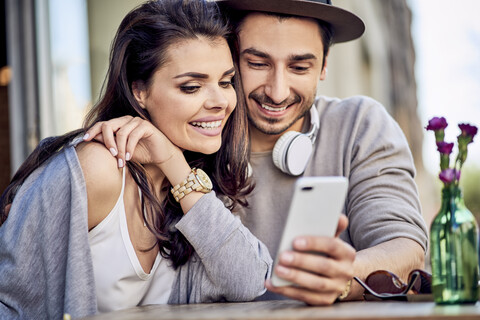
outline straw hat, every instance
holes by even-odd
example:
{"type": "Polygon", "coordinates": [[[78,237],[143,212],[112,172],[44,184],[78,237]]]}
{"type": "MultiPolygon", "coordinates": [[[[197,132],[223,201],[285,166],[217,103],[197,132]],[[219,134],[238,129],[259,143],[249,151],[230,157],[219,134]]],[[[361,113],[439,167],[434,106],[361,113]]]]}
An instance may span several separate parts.
{"type": "Polygon", "coordinates": [[[259,11],[293,15],[313,18],[325,21],[331,24],[335,30],[333,42],[337,43],[353,40],[361,36],[365,30],[365,26],[362,20],[354,14],[338,7],[333,6],[330,0],[216,0],[220,7],[246,11],[259,11]]]}

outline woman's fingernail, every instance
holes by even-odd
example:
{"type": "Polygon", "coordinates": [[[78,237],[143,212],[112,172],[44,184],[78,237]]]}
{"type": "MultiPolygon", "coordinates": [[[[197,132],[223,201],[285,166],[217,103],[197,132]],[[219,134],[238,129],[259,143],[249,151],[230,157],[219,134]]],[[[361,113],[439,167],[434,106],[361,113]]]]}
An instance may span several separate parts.
{"type": "Polygon", "coordinates": [[[123,161],[122,159],[118,159],[118,167],[121,168],[124,166],[123,161]]]}
{"type": "Polygon", "coordinates": [[[129,161],[131,158],[131,156],[129,152],[127,152],[125,156],[126,161],[129,161]]]}
{"type": "Polygon", "coordinates": [[[84,141],[88,139],[90,135],[87,133],[83,136],[83,139],[84,141]]]}
{"type": "Polygon", "coordinates": [[[118,153],[116,149],[112,147],[112,148],[109,149],[112,155],[115,157],[118,153]]]}

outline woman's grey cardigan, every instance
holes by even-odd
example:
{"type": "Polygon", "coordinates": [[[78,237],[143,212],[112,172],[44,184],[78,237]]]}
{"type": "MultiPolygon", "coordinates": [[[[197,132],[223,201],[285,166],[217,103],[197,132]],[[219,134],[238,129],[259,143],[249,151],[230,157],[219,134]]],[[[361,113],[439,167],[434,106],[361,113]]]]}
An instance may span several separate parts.
{"type": "MultiPolygon", "coordinates": [[[[87,199],[84,177],[74,147],[69,146],[33,173],[25,182],[17,194],[8,218],[0,228],[0,319],[61,319],[65,312],[75,318],[95,314],[97,310],[92,262],[88,238],[87,215],[87,199]]],[[[178,269],[169,300],[171,304],[195,303],[221,301],[249,301],[265,292],[264,281],[270,274],[272,261],[267,248],[242,225],[238,217],[233,216],[213,192],[203,196],[196,204],[176,225],[194,247],[196,252],[187,264],[178,269]]]]}

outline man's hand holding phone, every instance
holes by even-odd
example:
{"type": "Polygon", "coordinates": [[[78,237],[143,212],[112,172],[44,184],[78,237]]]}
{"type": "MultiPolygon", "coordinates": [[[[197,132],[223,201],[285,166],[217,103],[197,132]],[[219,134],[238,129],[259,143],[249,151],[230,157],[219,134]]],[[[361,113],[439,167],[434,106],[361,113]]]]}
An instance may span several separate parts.
{"type": "Polygon", "coordinates": [[[293,283],[293,285],[277,287],[273,286],[270,279],[266,281],[266,288],[271,291],[293,299],[299,300],[311,305],[328,305],[334,302],[344,291],[348,282],[353,278],[353,264],[355,257],[355,250],[348,244],[337,237],[348,226],[348,220],[346,216],[342,215],[339,220],[338,224],[336,237],[305,236],[301,236],[295,239],[293,243],[293,251],[285,251],[280,254],[279,260],[273,271],[280,277],[293,283]],[[311,253],[316,251],[318,254],[311,253]]]}
{"type": "Polygon", "coordinates": [[[346,289],[353,276],[353,264],[355,257],[355,250],[337,236],[348,227],[348,220],[346,216],[339,214],[343,204],[347,187],[345,178],[337,180],[331,177],[320,179],[313,177],[309,177],[306,182],[304,178],[296,184],[289,215],[275,263],[272,279],[266,281],[267,290],[313,305],[327,305],[333,303],[346,289]],[[316,224],[315,232],[312,232],[312,223],[315,219],[319,219],[316,224]],[[308,194],[305,190],[314,192],[308,194]],[[327,211],[322,214],[322,208],[327,211]],[[317,203],[323,203],[320,207],[317,203]],[[312,210],[316,212],[312,216],[312,210]]]}

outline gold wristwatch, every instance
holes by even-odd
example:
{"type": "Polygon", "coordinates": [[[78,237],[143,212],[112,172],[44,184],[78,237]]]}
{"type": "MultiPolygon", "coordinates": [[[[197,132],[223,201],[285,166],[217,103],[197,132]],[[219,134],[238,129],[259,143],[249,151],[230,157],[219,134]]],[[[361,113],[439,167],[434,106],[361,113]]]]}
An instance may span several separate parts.
{"type": "Polygon", "coordinates": [[[187,195],[193,191],[196,191],[204,193],[209,193],[212,189],[212,183],[208,175],[201,169],[196,168],[192,168],[191,172],[186,179],[182,182],[172,187],[171,191],[176,201],[178,202],[182,199],[187,195]]]}

